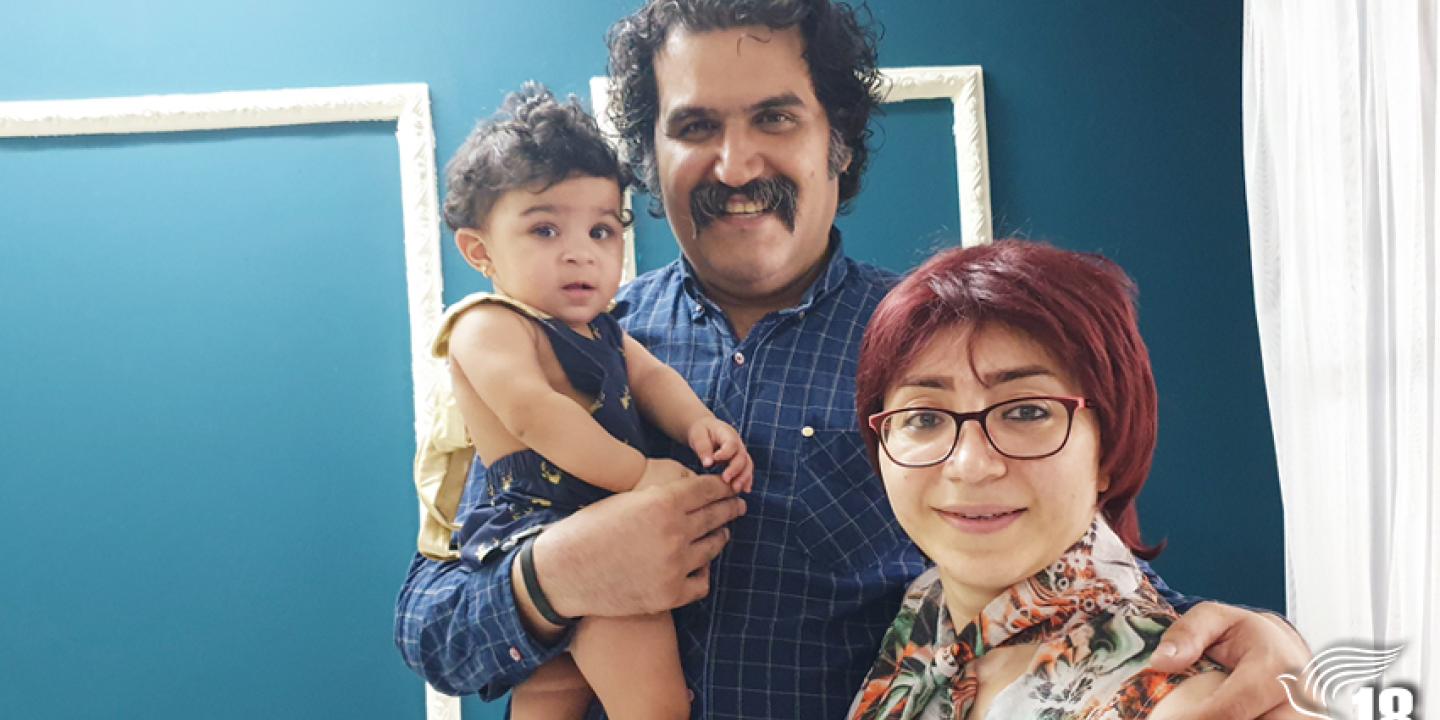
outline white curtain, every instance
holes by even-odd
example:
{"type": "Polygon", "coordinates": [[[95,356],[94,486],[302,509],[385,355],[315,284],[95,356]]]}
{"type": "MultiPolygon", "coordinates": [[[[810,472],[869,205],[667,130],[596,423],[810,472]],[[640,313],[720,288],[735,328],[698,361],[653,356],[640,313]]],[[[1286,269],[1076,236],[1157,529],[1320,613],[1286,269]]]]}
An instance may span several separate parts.
{"type": "Polygon", "coordinates": [[[1436,0],[1246,0],[1243,89],[1245,163],[1257,312],[1284,501],[1288,613],[1316,651],[1337,645],[1407,646],[1384,682],[1414,684],[1430,714],[1440,712],[1440,396],[1437,362],[1440,256],[1437,241],[1436,0]]]}

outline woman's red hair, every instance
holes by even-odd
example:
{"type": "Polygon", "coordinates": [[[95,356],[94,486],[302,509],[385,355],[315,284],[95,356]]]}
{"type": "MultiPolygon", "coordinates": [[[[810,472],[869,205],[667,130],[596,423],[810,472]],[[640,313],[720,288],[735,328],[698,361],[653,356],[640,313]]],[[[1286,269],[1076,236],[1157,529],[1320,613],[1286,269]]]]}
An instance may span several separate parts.
{"type": "Polygon", "coordinates": [[[988,245],[941,251],[909,275],[883,299],[869,322],[860,351],[856,385],[857,415],[871,463],[878,469],[878,439],[868,425],[868,416],[883,410],[884,396],[907,368],[912,357],[941,331],[961,324],[976,329],[997,324],[1023,333],[1047,349],[1079,385],[1079,391],[1095,405],[1100,435],[1100,474],[1109,477],[1109,486],[1100,496],[1101,513],[1134,554],[1150,560],[1164,547],[1143,545],[1134,502],[1149,475],[1157,434],[1157,394],[1148,352],[1138,329],[1134,283],[1118,265],[1101,256],[1064,250],[1039,242],[1004,240],[988,245]]]}

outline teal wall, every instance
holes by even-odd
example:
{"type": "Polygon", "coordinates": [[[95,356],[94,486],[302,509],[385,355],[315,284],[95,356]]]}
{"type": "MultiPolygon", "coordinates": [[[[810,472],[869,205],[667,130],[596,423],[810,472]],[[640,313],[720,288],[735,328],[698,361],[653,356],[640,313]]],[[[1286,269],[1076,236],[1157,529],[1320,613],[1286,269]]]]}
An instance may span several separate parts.
{"type": "MultiPolygon", "coordinates": [[[[406,568],[416,519],[410,494],[411,406],[397,164],[391,127],[372,123],[232,132],[0,141],[0,617],[0,717],[422,718],[421,687],[390,646],[391,605],[406,568]]],[[[1174,586],[1191,593],[1278,609],[1283,603],[1281,516],[1253,311],[1241,168],[1240,108],[1241,2],[879,1],[883,65],[981,64],[985,70],[996,230],[1107,253],[1134,274],[1162,394],[1161,440],[1151,484],[1140,502],[1148,537],[1172,543],[1156,565],[1174,586]]],[[[7,3],[0,26],[0,101],[406,82],[429,83],[441,162],[504,92],[533,77],[580,95],[605,61],[601,33],[633,0],[198,4],[174,2],[7,3]]],[[[876,132],[881,148],[854,214],[841,220],[852,253],[902,269],[959,236],[947,106],[937,102],[893,107],[876,132]]],[[[641,266],[656,267],[676,254],[661,222],[640,223],[641,266]]],[[[480,287],[480,279],[446,247],[447,299],[480,287]]],[[[467,700],[470,718],[498,713],[467,700]]]]}

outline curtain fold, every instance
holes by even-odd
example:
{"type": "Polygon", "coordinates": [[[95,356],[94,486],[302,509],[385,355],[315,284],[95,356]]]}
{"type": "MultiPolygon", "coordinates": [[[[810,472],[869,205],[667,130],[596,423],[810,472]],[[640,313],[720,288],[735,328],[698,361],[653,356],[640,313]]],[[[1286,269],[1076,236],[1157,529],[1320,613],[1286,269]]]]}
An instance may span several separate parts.
{"type": "Polygon", "coordinates": [[[1433,0],[1246,0],[1243,93],[1245,165],[1257,314],[1284,501],[1288,608],[1290,617],[1316,650],[1338,645],[1407,646],[1386,681],[1440,690],[1440,410],[1440,383],[1437,379],[1437,281],[1440,277],[1436,238],[1437,90],[1436,56],[1440,25],[1433,0]]]}

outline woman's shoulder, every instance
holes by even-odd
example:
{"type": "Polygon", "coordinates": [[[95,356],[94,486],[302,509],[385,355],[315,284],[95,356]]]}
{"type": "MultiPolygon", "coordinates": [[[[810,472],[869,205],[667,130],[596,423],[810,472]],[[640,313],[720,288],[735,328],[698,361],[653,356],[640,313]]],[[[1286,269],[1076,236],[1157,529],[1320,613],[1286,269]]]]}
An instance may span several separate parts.
{"type": "Polygon", "coordinates": [[[1207,697],[1224,678],[1223,668],[1210,661],[1203,659],[1190,668],[1176,673],[1157,672],[1148,668],[1150,658],[1161,637],[1176,618],[1172,609],[1156,607],[1144,602],[1134,604],[1122,601],[1070,631],[1065,639],[1070,660],[1081,675],[1086,675],[1096,690],[1109,687],[1106,718],[1158,718],[1169,717],[1207,697]]]}
{"type": "Polygon", "coordinates": [[[1147,720],[1165,720],[1179,716],[1186,710],[1193,707],[1213,695],[1226,678],[1227,673],[1218,666],[1211,665],[1196,668],[1195,674],[1171,679],[1170,690],[1153,705],[1147,720]]]}

